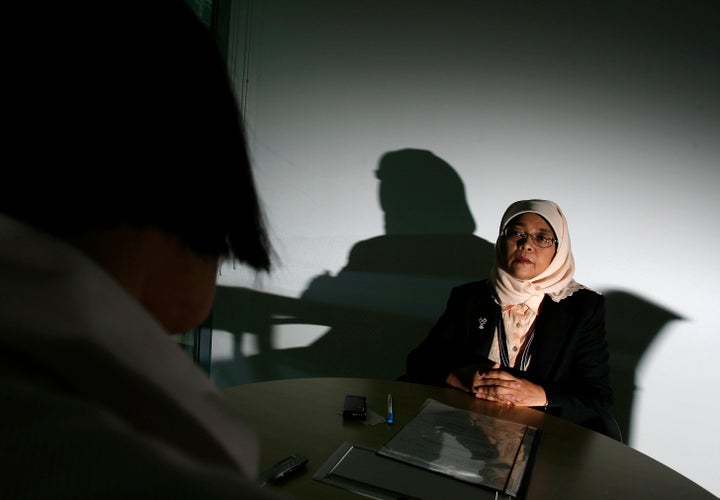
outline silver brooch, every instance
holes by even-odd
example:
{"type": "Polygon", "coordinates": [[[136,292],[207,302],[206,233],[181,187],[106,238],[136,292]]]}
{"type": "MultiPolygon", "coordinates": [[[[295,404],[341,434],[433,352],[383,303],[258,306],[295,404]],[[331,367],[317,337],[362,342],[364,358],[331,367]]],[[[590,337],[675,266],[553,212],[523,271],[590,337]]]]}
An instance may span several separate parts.
{"type": "Polygon", "coordinates": [[[482,317],[478,319],[479,323],[479,329],[484,329],[485,325],[487,322],[487,318],[482,317]]]}

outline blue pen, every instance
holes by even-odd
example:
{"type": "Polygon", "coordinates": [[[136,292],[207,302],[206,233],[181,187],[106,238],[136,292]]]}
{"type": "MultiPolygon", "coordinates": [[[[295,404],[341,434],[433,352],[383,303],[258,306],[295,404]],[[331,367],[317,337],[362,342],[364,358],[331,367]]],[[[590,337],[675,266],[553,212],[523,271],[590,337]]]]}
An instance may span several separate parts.
{"type": "Polygon", "coordinates": [[[391,394],[388,394],[387,401],[387,423],[391,425],[394,421],[394,417],[393,408],[392,398],[391,394]]]}

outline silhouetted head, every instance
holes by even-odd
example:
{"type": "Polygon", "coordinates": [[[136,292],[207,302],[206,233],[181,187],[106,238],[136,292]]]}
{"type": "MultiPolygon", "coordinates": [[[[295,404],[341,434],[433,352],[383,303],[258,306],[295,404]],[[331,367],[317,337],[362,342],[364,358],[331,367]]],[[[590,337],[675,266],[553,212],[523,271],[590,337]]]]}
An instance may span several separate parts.
{"type": "Polygon", "coordinates": [[[4,116],[12,130],[4,164],[7,176],[0,211],[60,237],[126,225],[138,227],[153,226],[178,237],[190,248],[208,257],[230,256],[257,269],[269,269],[269,245],[250,166],[241,119],[224,63],[208,30],[182,0],[155,0],[138,4],[118,2],[14,2],[5,14],[23,27],[4,72],[11,102],[4,116]]]}
{"type": "Polygon", "coordinates": [[[385,213],[385,233],[390,234],[472,234],[475,230],[475,223],[468,206],[462,181],[455,170],[446,162],[429,151],[416,149],[403,149],[383,154],[375,176],[381,181],[379,191],[380,204],[385,213]]]}

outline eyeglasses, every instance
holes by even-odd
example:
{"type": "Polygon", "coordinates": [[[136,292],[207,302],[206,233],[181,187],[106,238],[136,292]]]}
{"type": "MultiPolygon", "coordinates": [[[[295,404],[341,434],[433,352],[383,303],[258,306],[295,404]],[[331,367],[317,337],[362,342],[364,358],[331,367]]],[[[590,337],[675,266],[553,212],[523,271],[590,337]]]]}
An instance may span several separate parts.
{"type": "Polygon", "coordinates": [[[504,236],[509,240],[515,242],[522,240],[524,241],[530,239],[536,247],[546,248],[558,243],[558,240],[546,234],[542,233],[531,234],[523,232],[513,228],[506,228],[504,231],[504,236]]]}

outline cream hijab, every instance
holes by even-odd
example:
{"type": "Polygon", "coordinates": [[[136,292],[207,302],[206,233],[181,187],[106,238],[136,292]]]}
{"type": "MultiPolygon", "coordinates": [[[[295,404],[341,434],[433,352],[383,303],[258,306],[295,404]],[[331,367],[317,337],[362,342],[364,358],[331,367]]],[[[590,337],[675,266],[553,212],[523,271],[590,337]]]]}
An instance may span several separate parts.
{"type": "Polygon", "coordinates": [[[496,243],[496,258],[490,274],[490,282],[496,292],[498,301],[501,305],[520,304],[535,296],[549,295],[556,303],[584,287],[573,280],[575,268],[566,219],[558,205],[548,200],[533,199],[517,201],[510,205],[505,212],[502,218],[496,243]],[[501,268],[499,264],[502,260],[502,234],[507,224],[516,216],[528,212],[535,213],[543,217],[550,225],[554,231],[558,242],[555,256],[546,270],[536,277],[529,280],[519,280],[501,268]]]}

